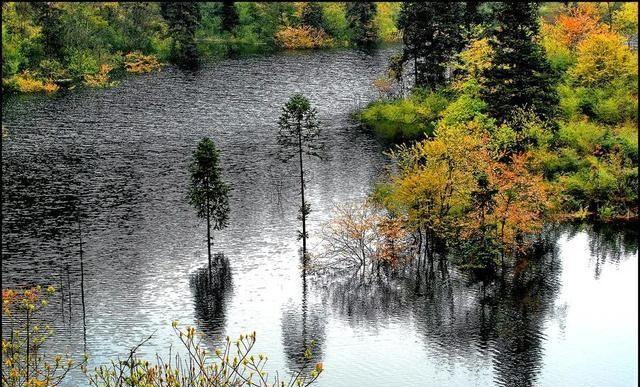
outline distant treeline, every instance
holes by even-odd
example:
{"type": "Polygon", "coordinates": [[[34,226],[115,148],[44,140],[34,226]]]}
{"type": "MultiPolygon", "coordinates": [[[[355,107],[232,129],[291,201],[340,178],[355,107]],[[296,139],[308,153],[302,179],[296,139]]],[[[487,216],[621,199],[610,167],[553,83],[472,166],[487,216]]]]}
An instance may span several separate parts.
{"type": "Polygon", "coordinates": [[[8,2],[2,4],[2,75],[4,91],[54,91],[66,83],[74,84],[82,82],[94,86],[109,86],[109,73],[122,69],[134,72],[149,71],[157,67],[157,62],[172,62],[184,66],[195,66],[202,57],[219,57],[237,53],[290,49],[317,48],[356,45],[369,45],[400,40],[395,21],[399,8],[399,3],[337,2],[332,3],[298,2],[259,3],[255,2],[210,2],[202,3],[168,2],[161,3],[145,2],[96,2],[90,3],[44,2],[30,3],[8,2]]]}

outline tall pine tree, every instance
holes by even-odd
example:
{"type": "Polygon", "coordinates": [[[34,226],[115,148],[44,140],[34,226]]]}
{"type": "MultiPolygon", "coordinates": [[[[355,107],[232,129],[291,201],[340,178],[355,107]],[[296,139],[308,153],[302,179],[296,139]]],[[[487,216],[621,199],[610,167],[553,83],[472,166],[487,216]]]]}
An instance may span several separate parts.
{"type": "Polygon", "coordinates": [[[464,26],[465,22],[465,5],[460,2],[409,2],[403,3],[398,20],[398,27],[402,30],[404,46],[403,58],[404,62],[413,61],[415,86],[434,89],[446,83],[446,71],[448,63],[462,50],[466,43],[464,26]]]}
{"type": "Polygon", "coordinates": [[[199,3],[189,2],[161,2],[161,12],[169,27],[169,32],[172,38],[172,43],[171,60],[178,65],[185,67],[196,67],[198,64],[198,53],[195,40],[195,34],[196,28],[200,20],[200,7],[199,3]]]}
{"type": "Polygon", "coordinates": [[[222,16],[221,14],[222,22],[222,30],[228,32],[232,32],[239,23],[239,16],[235,6],[235,2],[231,1],[225,1],[222,5],[222,16]]]}
{"type": "Polygon", "coordinates": [[[376,15],[377,10],[375,2],[364,1],[360,2],[346,2],[346,13],[347,21],[352,32],[354,42],[359,45],[370,45],[375,43],[378,37],[376,27],[373,22],[373,20],[376,15]]]}
{"type": "Polygon", "coordinates": [[[523,109],[532,111],[544,119],[553,119],[558,102],[558,98],[554,85],[555,81],[552,71],[544,53],[543,49],[537,41],[539,32],[538,12],[538,4],[533,2],[521,3],[512,3],[504,2],[498,4],[494,10],[494,16],[496,24],[495,32],[490,40],[490,44],[493,50],[492,65],[484,73],[484,82],[482,90],[483,97],[488,105],[490,114],[501,122],[509,121],[514,112],[523,109]]]}

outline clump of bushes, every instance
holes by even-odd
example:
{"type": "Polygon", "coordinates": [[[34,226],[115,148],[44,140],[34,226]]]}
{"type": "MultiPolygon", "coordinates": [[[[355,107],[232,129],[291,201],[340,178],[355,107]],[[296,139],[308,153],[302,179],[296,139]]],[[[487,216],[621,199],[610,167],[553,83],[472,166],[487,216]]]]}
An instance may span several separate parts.
{"type": "Polygon", "coordinates": [[[447,106],[449,101],[443,93],[429,92],[422,90],[415,90],[409,98],[396,100],[388,102],[382,101],[377,101],[370,104],[359,113],[359,118],[364,124],[373,129],[375,133],[386,140],[395,142],[418,139],[424,136],[432,136],[438,119],[447,106]]]}
{"type": "Polygon", "coordinates": [[[393,92],[392,78],[375,84],[381,92],[380,100],[372,103],[359,113],[358,118],[382,138],[405,142],[426,137],[432,139],[439,129],[451,126],[472,125],[483,129],[475,134],[483,137],[494,159],[507,163],[517,154],[528,153],[531,161],[527,164],[530,172],[543,174],[547,191],[551,192],[547,214],[559,217],[590,215],[602,219],[635,218],[638,214],[637,192],[638,184],[638,80],[637,55],[628,44],[629,32],[637,28],[637,8],[622,5],[614,11],[612,20],[606,17],[606,11],[595,3],[579,3],[571,6],[553,8],[555,14],[546,14],[542,24],[540,41],[553,70],[555,85],[559,99],[558,114],[542,118],[525,107],[513,106],[508,117],[502,122],[495,122],[495,114],[488,114],[487,104],[491,97],[482,94],[483,78],[494,65],[490,36],[485,33],[471,39],[466,48],[447,66],[454,71],[449,81],[430,92],[414,92],[408,98],[388,100],[388,95],[393,92]]]}
{"type": "Polygon", "coordinates": [[[277,32],[275,36],[278,46],[287,49],[306,49],[330,47],[334,45],[334,40],[327,35],[322,29],[305,26],[295,27],[288,26],[283,28],[277,32]]]}
{"type": "Polygon", "coordinates": [[[155,55],[145,55],[139,52],[132,52],[125,55],[124,60],[124,69],[128,72],[136,74],[148,73],[158,69],[162,66],[155,55]]]}
{"type": "Polygon", "coordinates": [[[50,80],[40,78],[34,73],[26,70],[18,74],[15,74],[3,80],[3,87],[11,91],[15,91],[23,93],[35,93],[42,92],[51,93],[59,90],[59,86],[50,80]]]}

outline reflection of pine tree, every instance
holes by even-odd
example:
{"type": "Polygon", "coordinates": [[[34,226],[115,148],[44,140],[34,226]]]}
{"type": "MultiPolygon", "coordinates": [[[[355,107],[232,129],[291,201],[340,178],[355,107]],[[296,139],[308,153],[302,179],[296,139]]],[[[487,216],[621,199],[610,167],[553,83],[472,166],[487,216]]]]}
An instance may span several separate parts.
{"type": "Polygon", "coordinates": [[[637,225],[598,224],[576,224],[568,226],[572,235],[582,231],[587,233],[589,241],[589,248],[591,257],[594,261],[594,275],[597,280],[599,278],[604,267],[608,263],[619,263],[626,256],[635,256],[638,252],[638,236],[637,225]]]}
{"type": "Polygon", "coordinates": [[[204,267],[197,270],[191,278],[190,283],[194,298],[195,315],[201,330],[210,337],[217,338],[221,336],[225,326],[226,310],[226,306],[230,291],[232,290],[231,273],[228,260],[221,252],[215,255],[215,264],[212,271],[212,282],[209,281],[209,274],[208,267],[204,267]]]}
{"type": "Polygon", "coordinates": [[[322,351],[325,339],[325,313],[321,307],[317,305],[309,305],[308,300],[308,287],[306,275],[306,269],[303,269],[302,280],[302,298],[300,306],[293,303],[286,306],[283,311],[283,316],[281,321],[282,325],[283,344],[287,361],[287,365],[289,369],[302,369],[306,372],[312,371],[314,365],[322,361],[322,351]]]}

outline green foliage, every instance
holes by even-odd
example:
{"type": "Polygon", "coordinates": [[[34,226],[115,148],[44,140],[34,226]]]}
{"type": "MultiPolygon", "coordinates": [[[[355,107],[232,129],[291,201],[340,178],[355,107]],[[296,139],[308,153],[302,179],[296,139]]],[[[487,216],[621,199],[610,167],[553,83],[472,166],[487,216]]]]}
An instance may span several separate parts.
{"type": "Polygon", "coordinates": [[[461,124],[475,119],[476,118],[482,119],[486,118],[485,114],[486,110],[486,103],[479,98],[466,94],[462,94],[447,106],[441,113],[441,118],[438,124],[450,125],[461,124]]]}
{"type": "Polygon", "coordinates": [[[415,90],[409,98],[388,102],[374,102],[367,106],[360,114],[361,121],[375,131],[377,135],[389,141],[402,141],[419,139],[424,136],[432,136],[435,128],[436,122],[441,113],[448,106],[448,99],[441,93],[415,90]]]}
{"type": "Polygon", "coordinates": [[[346,15],[353,38],[356,44],[361,45],[371,45],[377,41],[377,31],[373,22],[377,12],[377,8],[374,2],[348,2],[346,8],[346,15]]]}
{"type": "MultiPolygon", "coordinates": [[[[136,52],[189,67],[197,65],[199,57],[218,57],[239,53],[265,52],[280,48],[275,35],[285,28],[296,28],[301,24],[319,25],[323,43],[311,45],[315,47],[356,44],[374,40],[379,35],[382,41],[396,41],[399,37],[395,22],[400,3],[368,3],[360,14],[361,25],[348,20],[346,3],[240,2],[166,3],[146,2],[98,2],[90,3],[40,2],[36,3],[6,2],[2,4],[2,66],[4,90],[45,90],[43,87],[18,88],[13,77],[27,70],[30,74],[21,78],[32,80],[34,85],[71,77],[78,83],[83,81],[86,75],[94,75],[103,64],[118,70],[123,68],[123,57],[132,52],[136,52]]],[[[305,47],[309,45],[306,39],[298,39],[299,44],[305,47]]],[[[45,88],[52,92],[55,86],[45,88]]]]}
{"type": "Polygon", "coordinates": [[[412,61],[414,66],[415,86],[428,88],[434,90],[438,87],[444,85],[446,80],[445,71],[448,63],[461,51],[465,44],[464,31],[461,24],[464,19],[464,5],[459,2],[410,2],[403,3],[398,19],[398,27],[403,33],[404,50],[403,61],[412,61]]]}
{"type": "Polygon", "coordinates": [[[491,61],[492,65],[484,71],[484,77],[482,93],[484,98],[488,105],[490,114],[501,122],[509,119],[509,114],[517,107],[529,109],[548,120],[554,117],[558,100],[555,89],[555,80],[542,48],[536,41],[539,31],[537,11],[537,4],[530,2],[517,4],[504,2],[498,5],[495,11],[495,16],[497,27],[489,42],[493,50],[491,61]]]}
{"type": "Polygon", "coordinates": [[[194,68],[198,63],[198,54],[195,39],[195,34],[200,18],[200,6],[198,3],[176,2],[164,2],[160,4],[163,18],[167,21],[169,32],[172,38],[171,55],[170,59],[175,63],[181,66],[194,68]]]}
{"type": "MultiPolygon", "coordinates": [[[[480,6],[478,20],[470,22],[480,25],[467,48],[461,52],[454,65],[454,79],[450,86],[439,90],[446,97],[442,104],[427,104],[426,110],[418,92],[405,99],[374,102],[360,112],[359,118],[384,138],[396,140],[416,139],[425,134],[429,136],[452,127],[474,127],[473,136],[484,141],[484,149],[501,170],[526,154],[526,173],[540,173],[545,180],[543,185],[552,193],[548,215],[589,214],[600,218],[637,217],[638,121],[637,61],[622,37],[603,22],[612,8],[583,3],[568,7],[546,7],[540,36],[535,4],[491,3],[480,6]],[[488,28],[487,10],[493,10],[495,28],[488,28]],[[545,53],[550,57],[551,66],[546,62],[545,53]]],[[[399,187],[397,182],[381,182],[375,190],[374,198],[396,216],[398,189],[409,189],[416,195],[434,184],[435,176],[416,184],[419,175],[406,180],[407,188],[399,187]]],[[[618,11],[620,32],[637,24],[637,11],[623,5],[618,11]]],[[[469,234],[465,251],[485,242],[487,251],[495,248],[485,239],[487,230],[480,227],[469,234]]],[[[491,265],[491,259],[476,252],[472,255],[479,259],[469,264],[491,265]]],[[[420,21],[406,19],[407,29],[420,32],[420,21]]],[[[401,170],[407,161],[400,157],[396,160],[401,170]]],[[[504,175],[516,180],[516,175],[506,169],[504,175]]],[[[405,19],[409,9],[416,5],[404,4],[405,19]]],[[[482,192],[479,179],[478,185],[472,192],[482,192]]],[[[473,19],[473,13],[467,12],[467,18],[473,19]]],[[[408,151],[396,154],[413,154],[408,151]]]]}
{"type": "Polygon", "coordinates": [[[68,58],[67,69],[69,73],[73,78],[80,79],[86,74],[94,74],[98,72],[99,68],[99,63],[97,58],[89,51],[84,50],[82,51],[78,50],[74,50],[68,54],[68,58]]]}
{"type": "Polygon", "coordinates": [[[324,31],[331,37],[341,43],[348,43],[352,38],[352,32],[350,28],[346,12],[345,3],[331,2],[322,3],[324,24],[324,31]]]}
{"type": "Polygon", "coordinates": [[[192,161],[190,166],[191,180],[189,187],[189,196],[190,204],[196,208],[199,217],[210,220],[214,230],[219,230],[225,228],[228,223],[229,206],[228,199],[230,188],[222,179],[221,170],[219,163],[219,152],[211,139],[205,137],[199,143],[197,148],[193,154],[192,161]]]}
{"type": "Polygon", "coordinates": [[[377,10],[373,22],[377,29],[377,33],[381,41],[386,42],[393,42],[400,41],[401,35],[398,29],[396,21],[401,8],[401,3],[397,2],[376,2],[377,10]]]}

